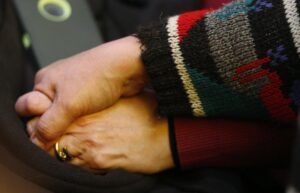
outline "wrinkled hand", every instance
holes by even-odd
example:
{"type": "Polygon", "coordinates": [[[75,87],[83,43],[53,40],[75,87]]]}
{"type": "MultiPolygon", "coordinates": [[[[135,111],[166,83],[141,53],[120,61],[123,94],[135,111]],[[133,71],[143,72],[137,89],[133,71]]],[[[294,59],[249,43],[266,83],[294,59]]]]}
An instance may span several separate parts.
{"type": "Polygon", "coordinates": [[[82,116],[100,111],[112,105],[122,96],[131,96],[137,94],[146,84],[145,72],[140,57],[140,45],[138,40],[134,37],[128,37],[116,41],[105,44],[90,50],[69,58],[61,60],[39,71],[36,76],[35,85],[33,91],[19,98],[16,104],[16,109],[19,114],[23,116],[41,116],[35,127],[36,131],[35,139],[32,141],[37,145],[44,148],[49,147],[64,133],[66,128],[77,118],[82,116]]]}
{"type": "MultiPolygon", "coordinates": [[[[78,119],[69,127],[64,135],[58,141],[61,147],[67,147],[68,151],[74,158],[70,163],[94,171],[107,171],[113,169],[123,169],[131,172],[148,173],[154,173],[174,167],[170,148],[167,119],[159,117],[155,114],[156,104],[152,96],[148,94],[143,94],[136,97],[122,99],[113,106],[101,112],[86,116],[78,119]]],[[[35,125],[39,118],[37,118],[28,123],[29,134],[33,137],[35,125]]]]}

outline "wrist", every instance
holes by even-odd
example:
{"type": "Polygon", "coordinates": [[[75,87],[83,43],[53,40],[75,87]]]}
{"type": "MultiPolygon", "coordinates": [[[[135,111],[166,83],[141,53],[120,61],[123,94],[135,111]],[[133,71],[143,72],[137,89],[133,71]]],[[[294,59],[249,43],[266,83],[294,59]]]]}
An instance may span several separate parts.
{"type": "Polygon", "coordinates": [[[169,135],[170,147],[174,164],[177,169],[179,169],[181,168],[180,163],[180,161],[178,153],[176,137],[174,123],[174,118],[172,117],[168,117],[168,129],[169,135]]]}
{"type": "Polygon", "coordinates": [[[141,58],[141,44],[139,39],[133,36],[129,36],[119,40],[120,45],[123,49],[124,59],[119,66],[121,71],[125,76],[121,86],[121,90],[122,96],[132,96],[136,94],[142,90],[148,83],[149,82],[145,68],[141,58]]]}
{"type": "Polygon", "coordinates": [[[145,68],[141,58],[141,44],[139,39],[133,36],[129,36],[124,38],[111,42],[111,46],[109,49],[115,51],[113,52],[117,54],[114,57],[118,59],[114,62],[115,66],[114,72],[123,76],[120,80],[120,90],[122,96],[132,96],[138,93],[148,84],[148,80],[145,68]]]}
{"type": "Polygon", "coordinates": [[[176,166],[176,162],[175,164],[172,154],[172,151],[170,143],[170,136],[168,123],[168,119],[166,118],[160,118],[158,125],[155,129],[156,129],[157,133],[157,139],[155,143],[156,144],[158,145],[156,152],[159,152],[159,158],[158,160],[154,160],[158,165],[159,168],[158,169],[159,172],[173,168],[176,166]]]}
{"type": "Polygon", "coordinates": [[[115,89],[119,96],[132,96],[136,94],[142,90],[147,84],[148,80],[145,69],[143,63],[141,59],[141,44],[138,38],[131,36],[129,36],[124,38],[109,42],[101,45],[95,48],[88,51],[88,59],[92,61],[90,62],[96,65],[95,69],[101,72],[107,81],[107,84],[111,84],[115,89]]]}

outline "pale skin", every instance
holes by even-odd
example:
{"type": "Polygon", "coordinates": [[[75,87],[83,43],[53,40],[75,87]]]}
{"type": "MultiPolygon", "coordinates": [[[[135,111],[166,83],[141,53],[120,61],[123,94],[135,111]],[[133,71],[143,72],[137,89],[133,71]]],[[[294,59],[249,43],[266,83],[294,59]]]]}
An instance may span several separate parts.
{"type": "Polygon", "coordinates": [[[41,118],[37,124],[36,144],[40,146],[49,145],[62,135],[67,127],[77,118],[100,111],[114,104],[121,96],[132,96],[140,92],[146,84],[146,78],[143,65],[140,59],[140,45],[137,39],[133,37],[128,37],[112,42],[108,43],[66,59],[58,61],[41,70],[36,74],[33,92],[28,93],[18,99],[16,105],[16,109],[19,114],[23,116],[33,116],[42,114],[41,118]],[[51,101],[50,107],[44,112],[43,108],[47,107],[45,96],[51,101]]]}
{"type": "Polygon", "coordinates": [[[137,96],[147,85],[147,77],[141,59],[141,45],[136,37],[127,37],[97,47],[72,57],[58,61],[39,71],[36,76],[33,91],[20,97],[16,104],[16,111],[23,116],[33,116],[37,117],[28,123],[28,129],[33,143],[47,151],[51,151],[53,144],[58,141],[70,149],[76,158],[70,163],[92,170],[106,170],[118,168],[134,172],[147,173],[154,173],[174,167],[172,159],[168,135],[167,123],[166,119],[160,118],[155,114],[155,103],[147,94],[130,99],[121,98],[137,96]]]}

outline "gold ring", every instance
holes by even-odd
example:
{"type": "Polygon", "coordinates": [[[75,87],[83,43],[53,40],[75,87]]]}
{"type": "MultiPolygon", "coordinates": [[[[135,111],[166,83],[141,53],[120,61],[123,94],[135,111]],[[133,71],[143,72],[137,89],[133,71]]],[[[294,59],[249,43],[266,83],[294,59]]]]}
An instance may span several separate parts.
{"type": "Polygon", "coordinates": [[[57,142],[54,147],[56,157],[59,161],[66,162],[72,160],[72,156],[69,153],[67,149],[67,147],[64,147],[61,149],[58,142],[57,142]]]}

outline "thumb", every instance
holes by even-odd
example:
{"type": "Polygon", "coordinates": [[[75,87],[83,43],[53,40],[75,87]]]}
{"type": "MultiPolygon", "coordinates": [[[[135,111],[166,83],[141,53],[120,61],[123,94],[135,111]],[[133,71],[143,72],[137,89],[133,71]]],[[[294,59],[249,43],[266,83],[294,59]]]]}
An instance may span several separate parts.
{"type": "Polygon", "coordinates": [[[36,125],[35,131],[35,144],[39,146],[44,149],[46,149],[50,148],[53,144],[53,142],[57,141],[65,132],[69,126],[75,119],[75,118],[70,111],[66,111],[63,107],[55,102],[54,102],[50,108],[42,115],[36,125]]]}
{"type": "Polygon", "coordinates": [[[15,105],[15,108],[18,113],[23,116],[37,116],[41,115],[51,106],[52,102],[46,95],[40,92],[36,91],[32,91],[20,97],[17,101],[15,105]]]}

